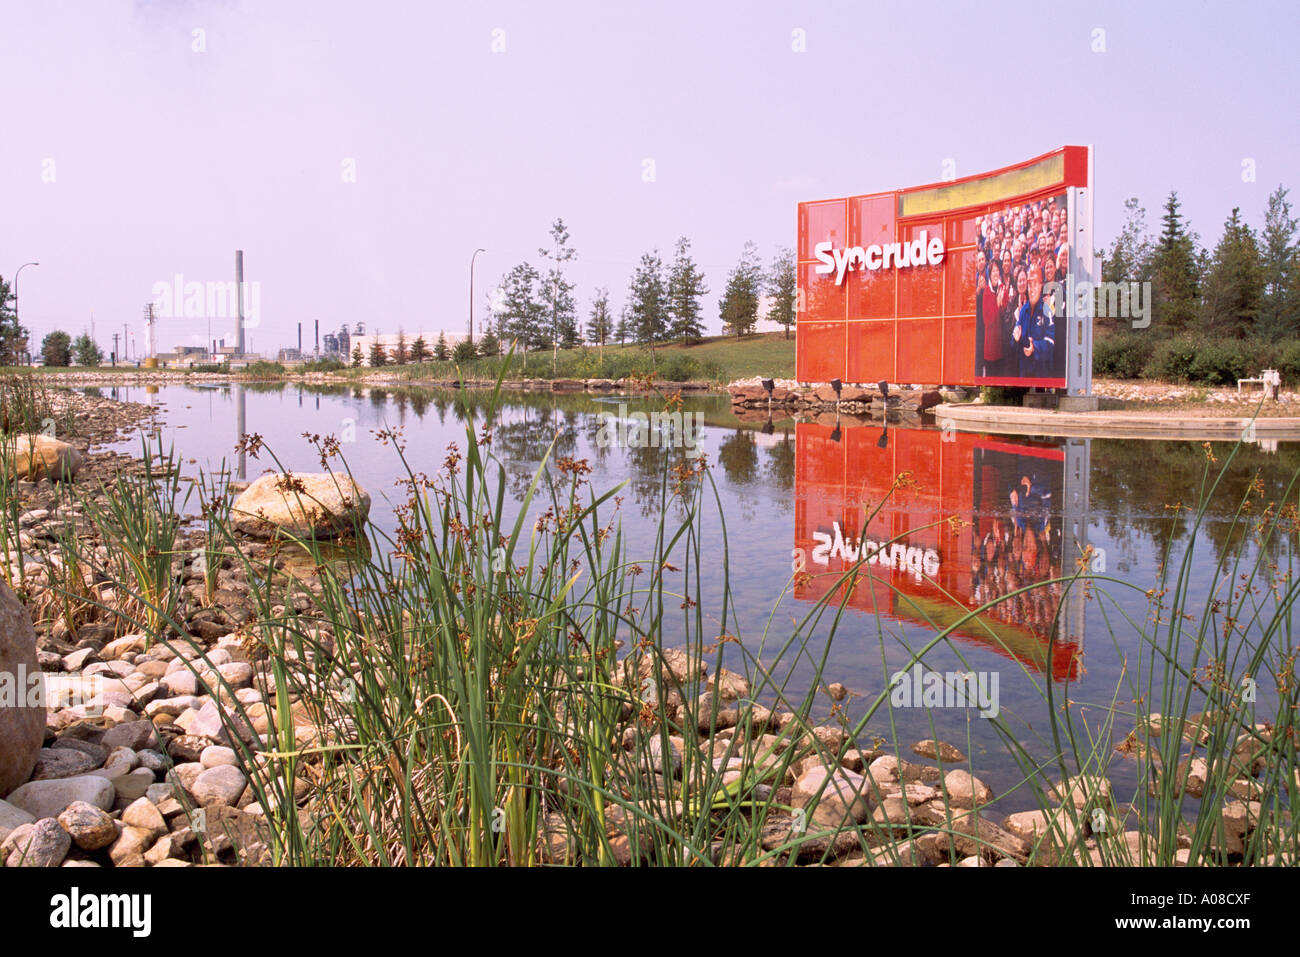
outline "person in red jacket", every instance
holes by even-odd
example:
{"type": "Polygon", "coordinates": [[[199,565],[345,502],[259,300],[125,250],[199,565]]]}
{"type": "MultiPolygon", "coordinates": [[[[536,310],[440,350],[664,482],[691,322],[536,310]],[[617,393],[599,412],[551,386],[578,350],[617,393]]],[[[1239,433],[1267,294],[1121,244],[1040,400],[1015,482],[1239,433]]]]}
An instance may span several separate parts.
{"type": "Polygon", "coordinates": [[[1005,335],[1000,318],[1007,296],[1003,276],[1001,260],[995,259],[989,263],[986,283],[979,279],[977,297],[977,321],[982,324],[983,342],[983,376],[999,375],[999,368],[1005,355],[1005,335]]]}

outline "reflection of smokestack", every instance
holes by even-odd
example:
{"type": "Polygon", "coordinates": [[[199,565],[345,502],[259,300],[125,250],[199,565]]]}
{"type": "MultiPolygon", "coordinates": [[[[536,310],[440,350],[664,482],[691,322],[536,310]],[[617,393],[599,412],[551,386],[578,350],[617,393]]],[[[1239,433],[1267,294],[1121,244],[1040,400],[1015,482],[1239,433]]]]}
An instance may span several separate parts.
{"type": "Polygon", "coordinates": [[[244,323],[244,279],[242,250],[237,250],[235,254],[235,267],[236,275],[238,312],[236,330],[234,341],[237,354],[244,354],[244,337],[243,333],[244,323]]]}

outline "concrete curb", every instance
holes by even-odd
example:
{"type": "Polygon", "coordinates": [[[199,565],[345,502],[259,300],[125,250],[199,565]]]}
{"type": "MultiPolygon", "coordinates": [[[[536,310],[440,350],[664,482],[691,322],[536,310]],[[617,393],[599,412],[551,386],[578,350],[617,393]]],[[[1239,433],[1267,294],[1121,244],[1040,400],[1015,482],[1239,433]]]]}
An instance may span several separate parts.
{"type": "MultiPolygon", "coordinates": [[[[960,431],[985,431],[1008,434],[1071,437],[1126,438],[1201,441],[1235,441],[1240,439],[1252,420],[1241,416],[1207,417],[1172,416],[1168,414],[1102,411],[1094,412],[1058,412],[1024,408],[944,403],[931,410],[941,427],[948,420],[960,431]]],[[[1254,440],[1300,441],[1300,417],[1261,418],[1253,419],[1254,440]]]]}

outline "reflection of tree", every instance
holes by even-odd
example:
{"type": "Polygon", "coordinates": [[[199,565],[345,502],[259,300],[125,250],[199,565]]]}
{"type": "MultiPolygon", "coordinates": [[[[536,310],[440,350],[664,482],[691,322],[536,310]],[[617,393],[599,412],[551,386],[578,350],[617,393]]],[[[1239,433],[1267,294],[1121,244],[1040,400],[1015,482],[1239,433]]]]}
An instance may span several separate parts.
{"type": "MultiPolygon", "coordinates": [[[[1205,449],[1196,442],[1145,442],[1100,439],[1092,441],[1090,493],[1092,511],[1102,517],[1107,533],[1118,542],[1128,541],[1134,530],[1153,541],[1159,562],[1168,561],[1171,544],[1186,540],[1195,520],[1195,510],[1226,465],[1229,465],[1211,499],[1197,536],[1212,543],[1217,560],[1239,546],[1266,505],[1284,502],[1287,486],[1300,467],[1300,446],[1287,443],[1272,454],[1252,445],[1242,445],[1229,466],[1233,443],[1212,443],[1212,451],[1218,462],[1207,462],[1205,449]],[[1231,524],[1248,492],[1251,505],[1234,532],[1231,524]],[[1249,490],[1257,475],[1264,495],[1249,490]],[[1181,503],[1182,508],[1165,508],[1181,503]]],[[[1288,536],[1276,535],[1267,549],[1275,557],[1288,536]]]]}
{"type": "Polygon", "coordinates": [[[719,446],[719,460],[728,478],[738,484],[752,484],[757,477],[758,463],[757,447],[752,432],[745,430],[738,430],[725,440],[719,446]]]}
{"type": "Polygon", "coordinates": [[[369,396],[369,400],[372,405],[377,408],[382,408],[387,404],[389,396],[387,391],[379,388],[371,388],[369,396]]]}
{"type": "Polygon", "coordinates": [[[526,494],[533,475],[552,442],[550,461],[573,456],[577,449],[577,431],[567,416],[562,416],[554,409],[524,407],[506,410],[492,429],[492,448],[496,457],[508,466],[521,466],[508,470],[510,489],[515,498],[522,498],[526,494]]]}
{"type": "Polygon", "coordinates": [[[778,488],[789,490],[793,489],[794,483],[796,456],[796,445],[787,430],[782,441],[768,449],[766,468],[767,473],[778,488]]]}
{"type": "Polygon", "coordinates": [[[410,397],[411,408],[418,420],[423,420],[426,414],[430,401],[430,397],[428,393],[422,390],[411,390],[410,397]]]}

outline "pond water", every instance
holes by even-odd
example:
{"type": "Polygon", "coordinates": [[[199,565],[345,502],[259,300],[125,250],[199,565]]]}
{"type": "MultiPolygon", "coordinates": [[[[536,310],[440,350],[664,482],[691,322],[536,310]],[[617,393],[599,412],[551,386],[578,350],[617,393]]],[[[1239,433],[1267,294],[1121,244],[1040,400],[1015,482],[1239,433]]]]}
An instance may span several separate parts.
{"type": "MultiPolygon", "coordinates": [[[[923,675],[912,675],[871,719],[870,730],[891,743],[938,737],[966,750],[979,774],[1001,795],[1023,776],[1008,751],[1008,736],[1040,761],[1057,750],[1048,726],[1048,690],[1056,706],[1069,694],[1069,714],[1082,738],[1106,738],[1106,754],[1132,729],[1133,698],[1149,693],[1151,609],[1146,591],[1158,585],[1162,563],[1177,570],[1190,544],[1186,612],[1199,617],[1211,595],[1225,600],[1247,566],[1220,571],[1220,562],[1265,560],[1268,575],[1290,574],[1297,549],[1295,527],[1262,547],[1253,536],[1253,522],[1270,503],[1295,503],[1300,447],[1119,440],[1056,440],[945,432],[927,421],[770,420],[765,413],[738,419],[725,396],[687,397],[682,410],[699,416],[695,450],[608,446],[600,432],[611,420],[661,408],[663,401],[578,394],[514,394],[504,397],[491,447],[507,465],[512,492],[519,501],[553,438],[556,455],[588,460],[592,487],[600,492],[626,481],[620,513],[632,558],[649,553],[659,516],[665,459],[705,453],[720,497],[726,535],[716,512],[704,519],[703,548],[715,573],[704,585],[702,606],[716,618],[726,578],[735,602],[725,629],[767,659],[825,599],[819,618],[803,626],[802,657],[788,651],[778,665],[796,701],[811,683],[815,658],[828,653],[822,680],[843,683],[851,694],[840,705],[851,720],[858,718],[943,627],[958,626],[923,656],[927,672],[976,673],[986,697],[948,697],[943,707],[906,707],[903,692],[924,691],[923,675]],[[1089,571],[1110,581],[1038,585],[1076,572],[1085,555],[1089,571]],[[843,575],[862,555],[872,556],[850,588],[843,575]],[[1012,596],[977,617],[961,618],[998,596],[1012,596]],[[1195,506],[1208,496],[1209,505],[1194,537],[1195,506]]],[[[286,468],[317,471],[321,461],[303,433],[352,438],[341,446],[351,472],[373,497],[372,520],[391,531],[393,505],[404,499],[398,453],[375,438],[376,429],[402,428],[409,468],[434,475],[452,442],[464,447],[466,420],[481,421],[486,395],[474,391],[223,384],[103,388],[100,394],[162,407],[165,436],[192,470],[228,465],[250,480],[273,465],[265,451],[256,461],[236,454],[238,435],[256,433],[286,468]]],[[[1228,650],[1229,680],[1241,680],[1249,652],[1264,639],[1262,623],[1226,623],[1216,618],[1208,626],[1228,650]]],[[[1136,789],[1135,762],[1119,760],[1109,771],[1124,800],[1136,789]]],[[[1286,612],[1272,642],[1278,659],[1291,648],[1290,619],[1286,612]]],[[[1259,680],[1260,720],[1274,713],[1273,681],[1259,680]]],[[[823,695],[817,708],[828,715],[833,702],[823,695]]],[[[117,447],[139,452],[138,438],[117,447]]],[[[665,630],[665,645],[681,638],[665,630]]]]}

